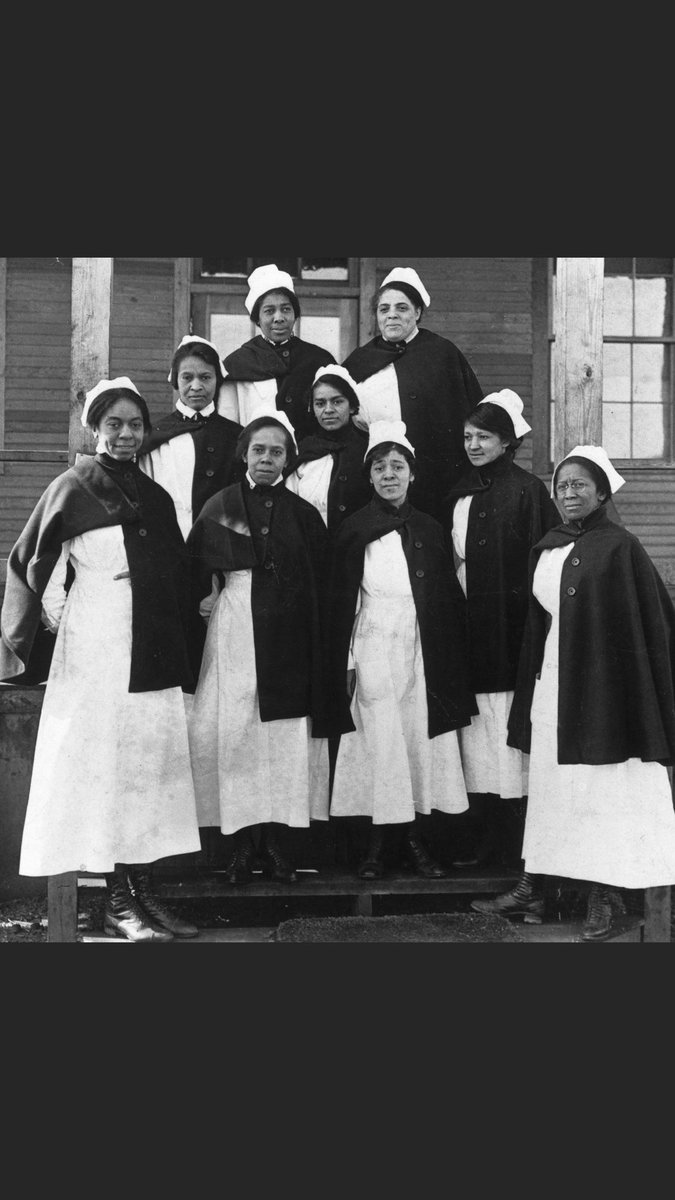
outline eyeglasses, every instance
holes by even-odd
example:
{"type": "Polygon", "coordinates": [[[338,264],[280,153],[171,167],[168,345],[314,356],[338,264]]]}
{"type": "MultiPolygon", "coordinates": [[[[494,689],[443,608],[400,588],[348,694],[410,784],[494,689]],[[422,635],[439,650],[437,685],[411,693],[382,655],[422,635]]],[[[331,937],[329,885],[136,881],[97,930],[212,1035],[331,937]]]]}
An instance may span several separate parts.
{"type": "Polygon", "coordinates": [[[555,489],[557,495],[563,494],[568,488],[575,492],[582,492],[590,486],[587,481],[581,480],[571,480],[556,484],[555,489]]]}

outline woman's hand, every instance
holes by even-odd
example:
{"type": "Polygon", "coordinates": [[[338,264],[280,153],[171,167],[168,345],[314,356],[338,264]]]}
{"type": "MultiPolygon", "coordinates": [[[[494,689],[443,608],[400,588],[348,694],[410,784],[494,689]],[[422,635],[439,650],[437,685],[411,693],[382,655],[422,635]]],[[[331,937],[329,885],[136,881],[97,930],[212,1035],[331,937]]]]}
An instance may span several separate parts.
{"type": "Polygon", "coordinates": [[[349,700],[351,701],[355,688],[356,682],[356,673],[355,669],[349,669],[347,672],[347,695],[349,700]]]}

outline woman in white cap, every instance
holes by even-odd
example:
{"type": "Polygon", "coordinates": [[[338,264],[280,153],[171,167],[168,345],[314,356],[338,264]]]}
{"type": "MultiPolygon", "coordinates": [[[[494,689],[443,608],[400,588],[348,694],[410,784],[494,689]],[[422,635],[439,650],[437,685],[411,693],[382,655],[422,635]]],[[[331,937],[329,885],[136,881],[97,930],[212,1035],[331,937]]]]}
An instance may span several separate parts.
{"type": "Polygon", "coordinates": [[[223,877],[232,884],[249,883],[256,858],[273,881],[292,882],[297,878],[280,842],[282,828],[309,828],[311,820],[328,820],[328,757],[326,741],[312,736],[312,720],[319,711],[323,692],[323,667],[320,622],[320,604],[328,539],[326,528],[315,507],[283,486],[283,470],[292,465],[296,447],[293,430],[284,412],[255,416],[241,434],[238,453],[247,466],[244,482],[227,487],[206,502],[188,538],[204,618],[208,621],[205,649],[189,725],[199,823],[233,837],[233,854],[223,877]]]}
{"type": "Polygon", "coordinates": [[[296,337],[293,331],[301,311],[292,276],[272,263],[257,267],[248,278],[249,291],[244,303],[252,321],[259,327],[260,333],[223,359],[226,380],[221,392],[219,407],[221,412],[244,426],[248,424],[255,412],[282,410],[289,419],[299,440],[312,431],[309,407],[310,388],[317,369],[336,361],[330,351],[296,337]]]}
{"type": "Polygon", "coordinates": [[[446,872],[431,856],[419,832],[430,811],[461,812],[468,808],[456,729],[467,724],[477,708],[469,687],[464,639],[465,603],[439,522],[411,506],[407,494],[416,472],[415,454],[402,421],[373,422],[364,465],[374,489],[370,503],[343,522],[336,536],[327,599],[327,638],[331,649],[327,720],[332,733],[341,735],[331,801],[331,817],[369,817],[371,823],[366,855],[357,872],[363,878],[380,877],[384,872],[393,830],[398,832],[405,862],[424,877],[443,877],[446,872]]]}
{"type": "Polygon", "coordinates": [[[559,519],[558,511],[542,480],[514,462],[515,453],[531,427],[524,419],[522,399],[509,388],[489,395],[466,417],[463,436],[468,467],[449,493],[446,526],[452,540],[459,581],[467,598],[470,680],[480,711],[459,734],[470,812],[456,821],[460,842],[452,866],[476,866],[500,856],[504,865],[519,865],[524,818],[524,798],[527,793],[527,756],[507,745],[507,722],[511,705],[528,604],[528,562],[530,550],[559,519]]]}
{"type": "Polygon", "coordinates": [[[608,516],[606,502],[624,483],[601,446],[578,445],[555,467],[551,488],[564,521],[544,535],[532,552],[530,566],[530,603],[509,727],[509,744],[530,754],[528,803],[523,848],[525,868],[515,888],[495,899],[471,902],[478,911],[523,916],[526,921],[540,921],[544,913],[543,877],[556,876],[591,882],[582,941],[598,941],[609,937],[615,912],[624,909],[616,888],[641,889],[675,884],[675,814],[667,767],[675,762],[675,609],[653,562],[636,537],[608,516]]]}
{"type": "Polygon", "coordinates": [[[311,403],[314,420],[314,430],[300,441],[293,471],[286,478],[286,486],[316,506],[330,534],[334,533],[341,522],[370,500],[370,486],[363,473],[363,461],[368,442],[367,434],[355,426],[352,419],[359,410],[358,386],[344,367],[334,364],[317,369],[312,386],[311,403]]]}
{"type": "Polygon", "coordinates": [[[463,423],[465,417],[483,397],[483,391],[466,357],[449,339],[419,326],[432,300],[417,272],[411,267],[395,267],[384,279],[373,298],[373,309],[379,332],[372,340],[352,352],[343,363],[359,385],[361,406],[357,422],[366,427],[374,420],[403,419],[415,450],[420,473],[410,494],[416,507],[442,520],[443,498],[464,468],[463,423]]]}
{"type": "Polygon", "coordinates": [[[156,421],[144,439],[139,460],[140,468],[167,490],[173,499],[179,524],[185,538],[206,500],[215,493],[244,476],[235,450],[243,426],[219,413],[217,408],[218,394],[224,380],[219,352],[214,344],[196,335],[185,335],[174,353],[168,379],[177,394],[174,410],[156,421]]]}
{"type": "Polygon", "coordinates": [[[170,496],[137,468],[136,457],[151,421],[145,401],[129,377],[100,381],[87,395],[81,419],[96,439],[96,454],[86,455],[47,487],[10,555],[2,619],[0,678],[15,680],[29,666],[41,623],[56,635],[40,720],[20,858],[20,874],[45,877],[73,871],[104,873],[108,886],[103,932],[138,942],[163,942],[197,935],[198,929],[163,907],[151,891],[150,865],[158,859],[200,850],[183,693],[194,688],[193,623],[187,553],[170,496]]]}

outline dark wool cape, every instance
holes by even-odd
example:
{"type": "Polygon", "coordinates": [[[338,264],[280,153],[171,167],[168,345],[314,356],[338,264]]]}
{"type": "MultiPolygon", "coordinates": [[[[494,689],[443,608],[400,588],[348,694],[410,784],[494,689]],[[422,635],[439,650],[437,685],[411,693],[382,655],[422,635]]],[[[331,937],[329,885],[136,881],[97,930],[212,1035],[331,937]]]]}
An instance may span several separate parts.
{"type": "Polygon", "coordinates": [[[367,547],[369,543],[395,530],[399,531],[407,564],[419,628],[424,666],[428,714],[428,734],[430,738],[466,725],[478,711],[474,695],[469,686],[466,648],[465,600],[446,546],[442,527],[436,520],[406,503],[398,509],[375,496],[369,504],[347,519],[338,530],[331,557],[325,627],[329,676],[326,709],[324,716],[325,728],[329,734],[347,733],[355,729],[346,690],[348,655],[367,547]]]}
{"type": "Polygon", "coordinates": [[[530,711],[536,678],[543,660],[544,645],[550,617],[531,593],[534,572],[542,551],[575,543],[563,566],[561,582],[558,714],[558,761],[562,764],[602,764],[626,762],[630,757],[672,765],[675,760],[675,610],[660,575],[638,539],[625,528],[610,521],[603,507],[593,512],[581,525],[561,525],[549,531],[531,551],[529,572],[530,600],[516,688],[509,720],[509,744],[529,753],[531,736],[530,711]]]}
{"type": "Polygon", "coordinates": [[[418,508],[442,520],[442,500],[467,465],[464,447],[464,419],[483,398],[481,386],[463,353],[449,340],[422,327],[413,339],[399,348],[378,336],[352,352],[343,364],[358,384],[389,365],[394,364],[400,394],[401,418],[406,424],[408,438],[415,450],[417,473],[410,489],[410,500],[418,508]]]}
{"type": "MultiPolygon", "coordinates": [[[[143,692],[179,686],[186,691],[194,691],[196,621],[191,613],[187,554],[170,495],[131,463],[119,464],[105,455],[83,458],[48,485],[9,556],[6,586],[1,618],[0,678],[17,683],[31,679],[31,658],[44,636],[41,620],[41,600],[65,541],[97,528],[121,525],[129,566],[132,597],[132,642],[129,692],[143,692]],[[17,659],[28,669],[23,673],[17,659]]],[[[50,661],[54,643],[53,635],[48,635],[51,645],[46,657],[50,661]]]]}
{"type": "Polygon", "coordinates": [[[224,584],[224,572],[252,569],[251,604],[260,717],[262,722],[316,715],[323,696],[323,671],[320,626],[320,605],[325,573],[328,535],[322,519],[314,507],[281,485],[252,490],[247,482],[230,486],[208,500],[190,532],[186,544],[193,563],[195,594],[201,599],[210,593],[214,572],[224,584]]]}
{"type": "Polygon", "coordinates": [[[195,461],[192,485],[192,513],[197,515],[208,498],[223,488],[242,479],[245,473],[245,466],[235,453],[239,437],[243,430],[241,425],[215,412],[206,417],[198,414],[192,419],[185,419],[178,409],[172,411],[154,423],[141,448],[140,454],[144,455],[180,435],[187,434],[194,439],[195,461]]]}
{"type": "Polygon", "coordinates": [[[447,496],[447,544],[452,545],[452,523],[456,501],[463,496],[476,496],[470,508],[466,542],[466,569],[470,678],[472,689],[478,693],[509,691],[515,687],[518,663],[528,606],[528,563],[530,550],[548,530],[560,522],[559,512],[545,485],[538,477],[523,469],[504,455],[480,468],[471,465],[447,496]]]}
{"type": "Polygon", "coordinates": [[[369,502],[372,488],[364,471],[364,459],[368,445],[368,436],[366,432],[358,429],[351,423],[334,433],[321,430],[303,439],[299,446],[293,470],[302,464],[332,455],[333,463],[328,491],[327,503],[328,530],[332,535],[345,518],[369,502]]]}
{"type": "Polygon", "coordinates": [[[262,335],[258,335],[227,356],[223,361],[226,377],[235,381],[249,381],[256,382],[272,379],[277,381],[276,407],[286,413],[294,429],[297,441],[313,431],[313,416],[311,412],[311,388],[317,369],[335,362],[333,355],[329,351],[294,336],[277,350],[262,335]]]}

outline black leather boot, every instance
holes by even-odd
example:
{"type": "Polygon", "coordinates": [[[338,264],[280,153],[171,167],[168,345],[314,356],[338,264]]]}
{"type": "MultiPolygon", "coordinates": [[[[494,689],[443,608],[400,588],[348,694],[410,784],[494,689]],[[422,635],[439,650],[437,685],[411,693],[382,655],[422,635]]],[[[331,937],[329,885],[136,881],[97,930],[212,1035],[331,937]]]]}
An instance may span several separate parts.
{"type": "Polygon", "coordinates": [[[544,913],[544,902],[542,876],[529,874],[523,871],[515,887],[510,891],[490,899],[478,899],[471,901],[470,907],[475,911],[487,915],[514,916],[523,916],[525,923],[542,924],[544,913]]]}
{"type": "Polygon", "coordinates": [[[133,895],[154,923],[162,928],[167,930],[177,938],[189,938],[196,937],[199,932],[198,927],[181,919],[164,906],[152,892],[151,871],[149,865],[144,865],[128,867],[128,877],[130,889],[133,895]]]}
{"type": "Polygon", "coordinates": [[[234,851],[224,871],[224,877],[227,882],[234,885],[246,884],[253,878],[251,866],[255,853],[255,849],[252,838],[252,827],[246,827],[236,832],[234,836],[234,851]]]}
{"type": "Polygon", "coordinates": [[[593,883],[588,897],[586,917],[582,931],[582,941],[598,941],[606,939],[609,935],[612,923],[612,906],[608,887],[593,883]]]}
{"type": "Polygon", "coordinates": [[[421,838],[416,822],[412,822],[404,831],[401,847],[401,857],[403,865],[410,867],[415,873],[425,878],[445,878],[448,874],[445,868],[433,859],[421,838]]]}
{"type": "Polygon", "coordinates": [[[288,883],[297,882],[297,875],[283,855],[278,840],[278,834],[274,823],[265,823],[262,828],[260,844],[258,852],[261,864],[263,875],[273,881],[288,883]]]}
{"type": "Polygon", "coordinates": [[[382,878],[385,873],[385,865],[384,858],[386,843],[386,832],[389,827],[384,825],[371,824],[366,855],[357,869],[357,877],[365,879],[375,879],[382,878]]]}
{"type": "Polygon", "coordinates": [[[104,934],[109,937],[123,937],[134,942],[169,942],[173,940],[173,934],[167,929],[158,926],[141,906],[130,890],[126,867],[120,863],[113,874],[106,875],[106,879],[108,892],[104,915],[104,934]]]}

